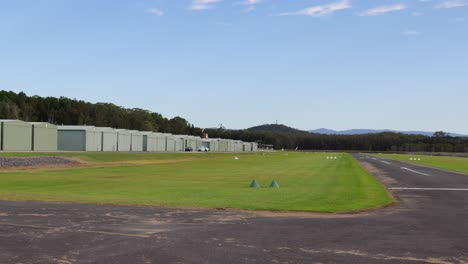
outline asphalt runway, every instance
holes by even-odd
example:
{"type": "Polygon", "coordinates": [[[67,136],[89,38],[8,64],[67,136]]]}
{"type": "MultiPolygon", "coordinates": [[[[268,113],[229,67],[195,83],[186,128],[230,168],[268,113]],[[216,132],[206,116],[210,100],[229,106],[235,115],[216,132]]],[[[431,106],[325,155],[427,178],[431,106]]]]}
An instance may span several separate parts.
{"type": "Polygon", "coordinates": [[[141,207],[32,202],[24,201],[0,201],[0,263],[170,263],[386,263],[468,263],[468,176],[394,161],[353,154],[358,161],[392,191],[400,203],[380,210],[352,214],[332,215],[301,213],[276,213],[221,210],[179,209],[151,207],[141,207]]]}

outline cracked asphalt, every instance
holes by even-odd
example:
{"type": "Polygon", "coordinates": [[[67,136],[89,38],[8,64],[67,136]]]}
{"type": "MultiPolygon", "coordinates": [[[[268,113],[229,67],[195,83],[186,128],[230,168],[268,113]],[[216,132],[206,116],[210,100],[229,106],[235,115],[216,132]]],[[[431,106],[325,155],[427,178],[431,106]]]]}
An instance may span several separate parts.
{"type": "Polygon", "coordinates": [[[399,202],[392,206],[374,211],[351,214],[331,214],[254,212],[227,210],[181,209],[153,207],[141,207],[20,201],[0,201],[0,263],[217,263],[439,263],[468,263],[468,190],[468,176],[394,161],[353,154],[358,161],[388,188],[393,188],[392,192],[399,202]]]}

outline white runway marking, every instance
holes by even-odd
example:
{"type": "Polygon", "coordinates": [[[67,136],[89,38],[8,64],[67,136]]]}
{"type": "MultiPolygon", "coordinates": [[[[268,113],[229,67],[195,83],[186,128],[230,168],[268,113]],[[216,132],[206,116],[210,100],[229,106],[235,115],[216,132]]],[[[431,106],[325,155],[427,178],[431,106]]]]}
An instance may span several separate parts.
{"type": "Polygon", "coordinates": [[[390,187],[387,189],[394,190],[427,190],[444,191],[468,191],[468,188],[425,188],[407,187],[390,187]]]}
{"type": "Polygon", "coordinates": [[[410,169],[405,167],[401,167],[400,169],[409,171],[415,173],[426,176],[431,176],[428,174],[424,173],[410,169]]]}
{"type": "Polygon", "coordinates": [[[381,160],[381,162],[386,164],[391,165],[391,163],[386,161],[381,160]]]}

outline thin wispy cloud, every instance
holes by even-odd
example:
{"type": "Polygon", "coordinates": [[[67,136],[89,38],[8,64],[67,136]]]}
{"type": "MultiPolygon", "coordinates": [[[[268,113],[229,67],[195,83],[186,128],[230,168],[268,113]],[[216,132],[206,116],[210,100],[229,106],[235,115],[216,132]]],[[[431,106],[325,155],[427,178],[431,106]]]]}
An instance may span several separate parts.
{"type": "Polygon", "coordinates": [[[244,4],[249,5],[255,5],[261,2],[261,0],[245,0],[244,3],[244,4]]]}
{"type": "Polygon", "coordinates": [[[318,17],[322,16],[326,16],[334,13],[337,11],[348,9],[352,7],[349,1],[347,0],[343,0],[341,1],[323,5],[319,5],[306,8],[298,11],[292,12],[281,13],[280,16],[283,16],[300,15],[318,17]]]}
{"type": "Polygon", "coordinates": [[[157,16],[162,16],[164,15],[164,11],[159,8],[148,8],[146,11],[149,13],[153,14],[157,16]]]}
{"type": "Polygon", "coordinates": [[[262,1],[260,0],[245,0],[245,1],[241,3],[247,6],[248,6],[246,10],[243,11],[247,12],[250,12],[254,10],[255,10],[257,4],[258,4],[262,1]]]}
{"type": "Polygon", "coordinates": [[[464,0],[449,0],[447,1],[443,1],[436,5],[435,7],[438,8],[446,9],[455,8],[461,7],[468,6],[468,1],[464,0]]]}
{"type": "Polygon", "coordinates": [[[392,5],[380,6],[369,9],[359,14],[361,16],[376,16],[391,12],[394,12],[403,10],[407,8],[405,4],[394,4],[396,5],[392,5]]]}
{"type": "Polygon", "coordinates": [[[414,30],[404,30],[401,34],[405,36],[416,36],[421,34],[421,32],[414,30]]]}
{"type": "Polygon", "coordinates": [[[204,10],[213,8],[215,3],[222,1],[220,0],[193,0],[192,2],[191,9],[194,10],[204,10]]]}

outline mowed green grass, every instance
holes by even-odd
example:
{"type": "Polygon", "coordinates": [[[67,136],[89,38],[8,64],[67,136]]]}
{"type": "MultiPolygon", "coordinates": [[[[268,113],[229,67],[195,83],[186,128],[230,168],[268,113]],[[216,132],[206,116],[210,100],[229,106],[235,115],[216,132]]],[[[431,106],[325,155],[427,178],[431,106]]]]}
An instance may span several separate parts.
{"type": "MultiPolygon", "coordinates": [[[[394,202],[392,196],[348,154],[334,154],[339,158],[335,160],[326,160],[327,153],[281,153],[247,154],[219,153],[175,154],[68,153],[64,155],[82,158],[92,163],[102,164],[123,161],[137,161],[141,160],[163,162],[158,164],[132,164],[95,167],[82,167],[50,170],[42,169],[14,171],[5,171],[0,173],[0,199],[34,200],[137,205],[146,205],[178,207],[235,208],[242,209],[329,212],[346,212],[380,207],[394,202]],[[259,182],[262,188],[254,189],[248,187],[253,178],[259,182]],[[267,188],[273,179],[279,183],[280,188],[267,188]]],[[[6,154],[12,156],[30,154],[6,154]]]]}
{"type": "Polygon", "coordinates": [[[401,161],[413,164],[416,164],[446,170],[464,173],[468,174],[468,157],[439,156],[419,155],[403,154],[370,154],[377,157],[392,159],[401,161]],[[421,160],[415,160],[413,158],[419,159],[421,160]],[[410,160],[411,157],[413,160],[410,160]]]}
{"type": "Polygon", "coordinates": [[[26,157],[49,156],[56,156],[78,158],[85,161],[94,162],[115,162],[130,161],[153,160],[167,160],[188,158],[195,159],[206,159],[214,156],[219,157],[219,156],[228,155],[228,153],[165,153],[126,152],[112,153],[114,152],[16,152],[6,152],[0,153],[0,157],[26,157]],[[204,154],[202,155],[196,155],[198,154],[204,154]]]}

